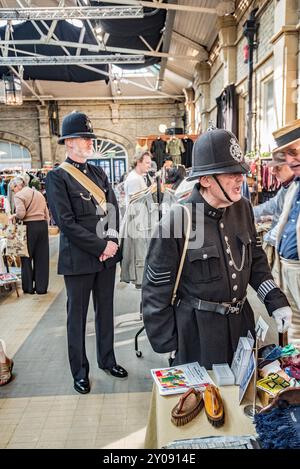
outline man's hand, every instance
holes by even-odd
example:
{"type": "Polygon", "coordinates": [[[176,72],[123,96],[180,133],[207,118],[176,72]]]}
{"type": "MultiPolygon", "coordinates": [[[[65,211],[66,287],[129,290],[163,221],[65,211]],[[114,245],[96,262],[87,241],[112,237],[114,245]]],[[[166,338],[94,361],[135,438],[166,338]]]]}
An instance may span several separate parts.
{"type": "Polygon", "coordinates": [[[102,262],[106,261],[109,258],[114,257],[118,249],[118,245],[114,242],[112,241],[108,241],[105,249],[100,256],[99,259],[102,262]]]}
{"type": "Polygon", "coordinates": [[[276,323],[278,332],[282,333],[287,331],[291,323],[292,317],[292,311],[290,307],[286,306],[287,307],[278,308],[277,310],[273,311],[272,316],[274,319],[276,323]]]}

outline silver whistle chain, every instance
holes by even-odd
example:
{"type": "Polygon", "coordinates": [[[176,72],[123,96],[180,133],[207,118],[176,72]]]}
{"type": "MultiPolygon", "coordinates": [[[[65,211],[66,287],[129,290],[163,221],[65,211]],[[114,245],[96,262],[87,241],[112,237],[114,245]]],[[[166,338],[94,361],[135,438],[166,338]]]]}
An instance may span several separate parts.
{"type": "Polygon", "coordinates": [[[231,248],[229,244],[227,239],[225,237],[225,242],[227,247],[227,251],[232,262],[234,268],[239,272],[243,269],[245,261],[245,247],[243,244],[242,249],[242,258],[240,267],[237,266],[234,259],[232,255],[231,248]]]}

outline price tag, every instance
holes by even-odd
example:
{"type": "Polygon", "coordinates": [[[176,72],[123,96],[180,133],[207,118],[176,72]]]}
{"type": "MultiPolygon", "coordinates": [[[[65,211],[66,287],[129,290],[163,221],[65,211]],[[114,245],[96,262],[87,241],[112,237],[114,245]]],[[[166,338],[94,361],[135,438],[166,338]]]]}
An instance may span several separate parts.
{"type": "Polygon", "coordinates": [[[256,324],[255,329],[256,334],[256,338],[261,341],[264,342],[266,335],[267,332],[269,328],[269,326],[264,319],[260,316],[259,317],[256,324]]]}

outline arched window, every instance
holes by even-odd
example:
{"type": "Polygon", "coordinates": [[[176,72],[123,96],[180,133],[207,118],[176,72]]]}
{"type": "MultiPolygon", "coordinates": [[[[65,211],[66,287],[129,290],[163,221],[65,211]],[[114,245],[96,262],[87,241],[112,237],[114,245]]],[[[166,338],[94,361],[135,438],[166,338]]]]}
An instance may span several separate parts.
{"type": "Polygon", "coordinates": [[[106,173],[111,183],[118,183],[123,173],[127,171],[127,167],[128,157],[127,153],[124,147],[109,140],[97,139],[94,143],[95,152],[92,158],[89,159],[88,162],[97,166],[101,166],[106,173]]]}
{"type": "Polygon", "coordinates": [[[14,169],[31,169],[31,155],[29,151],[26,147],[17,144],[2,140],[0,140],[0,171],[7,168],[14,169]]]}

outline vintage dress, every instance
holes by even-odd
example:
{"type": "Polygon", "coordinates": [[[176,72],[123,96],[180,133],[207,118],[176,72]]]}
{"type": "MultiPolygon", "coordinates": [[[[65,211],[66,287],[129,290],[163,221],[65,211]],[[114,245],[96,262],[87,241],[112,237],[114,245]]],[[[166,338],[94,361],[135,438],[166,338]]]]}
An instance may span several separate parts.
{"type": "Polygon", "coordinates": [[[190,197],[187,201],[187,205],[192,213],[193,229],[195,230],[195,209],[204,206],[204,239],[203,246],[196,249],[188,249],[177,294],[177,299],[174,306],[170,306],[171,298],[183,247],[184,240],[173,237],[163,237],[182,215],[183,207],[177,206],[171,211],[173,216],[169,221],[163,218],[160,226],[161,234],[155,233],[151,241],[146,260],[142,289],[142,297],[145,328],[150,342],[155,351],[161,353],[177,350],[174,364],[181,364],[196,361],[210,369],[213,363],[231,363],[239,338],[246,335],[249,329],[254,335],[254,314],[247,300],[239,314],[222,315],[218,313],[195,309],[187,302],[178,299],[199,298],[206,301],[235,303],[245,297],[248,283],[256,290],[259,298],[263,301],[270,315],[278,308],[289,305],[285,296],[277,287],[270,272],[265,254],[257,242],[252,210],[249,202],[244,198],[225,209],[215,209],[205,202],[199,191],[200,185],[196,184],[190,197]],[[245,251],[243,268],[240,272],[236,270],[228,251],[225,236],[230,246],[235,264],[240,267],[242,260],[242,251],[245,251]]]}

